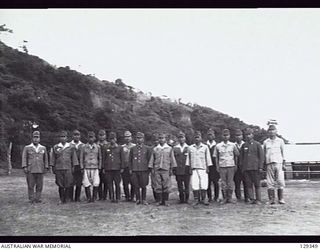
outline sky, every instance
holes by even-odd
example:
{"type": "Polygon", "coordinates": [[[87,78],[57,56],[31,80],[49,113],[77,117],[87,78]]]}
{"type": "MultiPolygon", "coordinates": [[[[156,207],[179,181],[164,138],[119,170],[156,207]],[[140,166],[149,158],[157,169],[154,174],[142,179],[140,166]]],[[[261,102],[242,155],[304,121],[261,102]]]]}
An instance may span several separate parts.
{"type": "Polygon", "coordinates": [[[58,67],[67,66],[85,74],[93,74],[101,80],[114,81],[120,77],[125,83],[146,93],[150,92],[156,96],[164,95],[174,99],[180,98],[185,103],[191,102],[206,106],[240,119],[247,123],[267,128],[268,119],[276,119],[278,123],[278,132],[291,142],[320,142],[320,112],[318,111],[320,99],[320,88],[318,84],[320,79],[320,9],[71,9],[9,10],[1,9],[0,14],[0,23],[13,30],[13,34],[1,34],[0,39],[10,46],[17,48],[26,40],[29,54],[35,55],[58,67]]]}

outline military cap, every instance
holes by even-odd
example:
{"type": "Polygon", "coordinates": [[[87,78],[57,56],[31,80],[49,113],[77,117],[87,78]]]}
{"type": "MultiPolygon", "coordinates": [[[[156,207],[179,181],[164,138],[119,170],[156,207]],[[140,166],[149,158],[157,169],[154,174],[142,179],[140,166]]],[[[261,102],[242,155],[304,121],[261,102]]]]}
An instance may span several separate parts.
{"type": "Polygon", "coordinates": [[[228,129],[223,129],[222,134],[225,135],[230,135],[230,130],[228,129]]]}
{"type": "Polygon", "coordinates": [[[32,134],[33,137],[37,137],[35,136],[39,137],[40,136],[40,132],[38,131],[34,131],[32,134]]]}
{"type": "Polygon", "coordinates": [[[242,135],[243,133],[241,129],[236,129],[235,132],[236,137],[238,135],[242,135]]]}
{"type": "Polygon", "coordinates": [[[194,137],[201,137],[202,136],[200,131],[195,131],[194,137]]]}
{"type": "Polygon", "coordinates": [[[67,131],[63,130],[61,131],[60,132],[60,136],[68,136],[68,135],[67,131]]]}
{"type": "Polygon", "coordinates": [[[248,135],[249,134],[253,134],[253,129],[251,128],[246,128],[245,130],[245,134],[248,135]]]}
{"type": "Polygon", "coordinates": [[[276,129],[275,125],[271,124],[268,129],[268,131],[271,130],[276,130],[276,129]]]}
{"type": "Polygon", "coordinates": [[[88,137],[95,137],[95,133],[93,131],[89,131],[88,133],[88,137]]]}
{"type": "Polygon", "coordinates": [[[73,131],[73,135],[80,135],[80,131],[76,129],[73,131]]]}
{"type": "Polygon", "coordinates": [[[130,131],[125,131],[124,134],[125,137],[131,136],[132,135],[130,131]]]}
{"type": "Polygon", "coordinates": [[[109,135],[109,139],[113,139],[117,138],[117,136],[115,132],[110,132],[109,135]]]}
{"type": "Polygon", "coordinates": [[[159,132],[157,135],[158,139],[160,137],[166,137],[166,134],[163,132],[159,132]]]}
{"type": "Polygon", "coordinates": [[[105,130],[101,129],[100,131],[99,129],[98,135],[102,135],[100,136],[106,135],[106,134],[105,130]]]}
{"type": "Polygon", "coordinates": [[[178,138],[185,137],[185,132],[184,134],[181,130],[178,134],[178,138]]]}
{"type": "Polygon", "coordinates": [[[214,135],[215,134],[214,130],[210,128],[209,130],[208,128],[207,135],[214,135]]]}
{"type": "Polygon", "coordinates": [[[137,138],[144,138],[144,134],[141,132],[137,132],[136,135],[137,138]]]}

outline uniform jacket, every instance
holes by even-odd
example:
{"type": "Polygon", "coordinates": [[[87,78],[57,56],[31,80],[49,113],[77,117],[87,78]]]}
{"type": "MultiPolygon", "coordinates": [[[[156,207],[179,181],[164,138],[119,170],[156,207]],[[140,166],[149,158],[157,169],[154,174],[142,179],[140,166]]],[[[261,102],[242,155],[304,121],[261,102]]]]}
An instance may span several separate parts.
{"type": "Polygon", "coordinates": [[[121,145],[115,144],[115,146],[113,146],[110,144],[106,145],[105,144],[102,148],[102,162],[104,170],[122,170],[120,169],[124,168],[123,163],[123,158],[122,160],[123,154],[123,150],[121,145]]]}
{"type": "MultiPolygon", "coordinates": [[[[74,145],[76,149],[76,153],[78,158],[79,164],[80,162],[80,155],[81,149],[85,144],[80,141],[79,142],[78,144],[74,143],[74,141],[71,141],[70,144],[74,145]]],[[[80,169],[80,165],[75,167],[78,172],[80,169]]]]}
{"type": "Polygon", "coordinates": [[[46,147],[39,144],[37,150],[32,142],[31,144],[24,147],[22,155],[22,168],[27,167],[27,170],[31,173],[44,173],[44,168],[49,168],[48,163],[48,156],[47,152],[46,147]]]}
{"type": "Polygon", "coordinates": [[[80,157],[80,165],[81,169],[101,169],[102,165],[102,159],[101,150],[100,146],[95,143],[94,142],[91,149],[91,145],[88,143],[81,148],[80,157]]]}
{"type": "Polygon", "coordinates": [[[183,149],[182,148],[180,145],[180,144],[173,147],[174,155],[177,165],[177,166],[175,169],[175,175],[189,175],[193,172],[190,172],[190,166],[186,166],[186,161],[189,151],[189,147],[185,142],[183,149]]]}
{"type": "Polygon", "coordinates": [[[214,151],[214,155],[217,159],[219,163],[219,167],[232,167],[236,166],[235,157],[237,157],[239,156],[239,152],[235,144],[235,143],[230,142],[228,141],[227,143],[221,142],[218,144],[217,145],[214,151]]]}
{"type": "Polygon", "coordinates": [[[214,150],[216,146],[216,142],[214,139],[212,144],[211,145],[209,141],[207,141],[207,145],[209,149],[212,163],[212,166],[210,166],[210,169],[212,169],[216,170],[216,163],[214,157],[214,150]]]}
{"type": "Polygon", "coordinates": [[[64,148],[61,143],[58,144],[54,145],[54,146],[51,152],[50,163],[50,165],[54,167],[56,171],[57,170],[72,170],[75,166],[79,165],[78,156],[77,158],[76,150],[75,146],[67,142],[64,148]]]}
{"type": "Polygon", "coordinates": [[[242,171],[251,170],[258,170],[263,168],[264,156],[263,150],[261,144],[256,141],[251,142],[253,143],[245,142],[242,146],[240,152],[240,161],[241,169],[242,171]]]}
{"type": "Polygon", "coordinates": [[[189,153],[186,161],[186,165],[190,166],[193,169],[200,169],[207,170],[212,164],[211,156],[210,155],[210,151],[207,145],[206,145],[202,143],[198,146],[195,144],[191,145],[189,148],[189,153]]]}
{"type": "Polygon", "coordinates": [[[152,149],[149,147],[143,144],[141,146],[137,145],[133,147],[130,149],[129,158],[129,169],[133,171],[147,171],[148,169],[148,164],[152,153],[152,149]]]}
{"type": "Polygon", "coordinates": [[[177,164],[174,156],[173,149],[168,144],[164,144],[162,148],[159,143],[159,145],[155,147],[154,146],[149,163],[149,168],[156,170],[161,170],[159,169],[171,171],[177,164]]]}
{"type": "Polygon", "coordinates": [[[129,156],[131,148],[132,148],[137,145],[133,143],[129,143],[127,146],[127,144],[123,144],[122,146],[123,148],[122,153],[123,151],[123,156],[122,158],[123,160],[123,164],[124,168],[129,168],[129,156]]]}

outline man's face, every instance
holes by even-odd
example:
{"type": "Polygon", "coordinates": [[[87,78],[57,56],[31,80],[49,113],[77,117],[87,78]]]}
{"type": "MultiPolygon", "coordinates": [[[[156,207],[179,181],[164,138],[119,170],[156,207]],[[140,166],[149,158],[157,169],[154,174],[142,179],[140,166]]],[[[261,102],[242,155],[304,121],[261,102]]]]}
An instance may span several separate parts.
{"type": "Polygon", "coordinates": [[[38,144],[40,141],[40,136],[36,136],[38,135],[32,137],[32,141],[34,144],[38,144]]]}
{"type": "Polygon", "coordinates": [[[88,139],[88,142],[91,144],[93,144],[96,139],[97,138],[93,135],[90,135],[88,139]]]}
{"type": "Polygon", "coordinates": [[[79,135],[81,134],[75,134],[73,135],[73,139],[76,143],[77,142],[79,141],[81,136],[79,135]]]}
{"type": "Polygon", "coordinates": [[[275,129],[269,129],[268,132],[270,137],[272,137],[276,136],[277,132],[277,130],[275,129]]]}
{"type": "Polygon", "coordinates": [[[202,141],[202,137],[200,136],[195,136],[194,139],[196,144],[198,144],[202,141]]]}
{"type": "Polygon", "coordinates": [[[180,144],[184,144],[186,140],[187,139],[183,136],[180,136],[178,139],[178,140],[180,144]]]}
{"type": "Polygon", "coordinates": [[[98,135],[98,140],[101,141],[105,141],[106,140],[106,136],[104,133],[103,135],[101,134],[98,135]]]}
{"type": "Polygon", "coordinates": [[[165,136],[159,136],[159,138],[158,139],[160,144],[162,145],[166,143],[166,140],[165,136]]]}
{"type": "Polygon", "coordinates": [[[124,139],[125,143],[130,143],[132,140],[132,136],[125,136],[124,139]]]}
{"type": "Polygon", "coordinates": [[[155,145],[158,145],[159,143],[159,139],[155,139],[154,142],[155,145]]]}
{"type": "Polygon", "coordinates": [[[246,140],[250,142],[251,141],[252,141],[254,136],[253,133],[247,133],[246,136],[246,140]]]}
{"type": "Polygon", "coordinates": [[[209,141],[211,141],[215,139],[215,135],[213,132],[212,134],[208,134],[208,136],[207,136],[209,141]]]}
{"type": "Polygon", "coordinates": [[[141,145],[144,141],[144,138],[142,137],[136,137],[136,140],[137,144],[141,145]]]}
{"type": "Polygon", "coordinates": [[[117,139],[116,138],[112,138],[111,140],[110,138],[110,143],[114,145],[115,143],[116,145],[117,139]]]}
{"type": "Polygon", "coordinates": [[[237,142],[239,142],[243,139],[243,135],[241,133],[240,135],[236,135],[235,137],[237,142]]]}
{"type": "Polygon", "coordinates": [[[67,141],[67,136],[65,135],[60,135],[60,142],[62,143],[66,143],[67,141]]]}
{"type": "Polygon", "coordinates": [[[230,138],[230,134],[223,134],[222,136],[222,140],[226,142],[227,140],[228,142],[230,138]]]}

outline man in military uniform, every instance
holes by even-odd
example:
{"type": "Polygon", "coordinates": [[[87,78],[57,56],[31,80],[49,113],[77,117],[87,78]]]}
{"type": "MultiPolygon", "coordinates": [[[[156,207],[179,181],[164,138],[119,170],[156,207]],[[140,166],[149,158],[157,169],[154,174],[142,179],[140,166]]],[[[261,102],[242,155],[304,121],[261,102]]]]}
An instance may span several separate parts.
{"type": "Polygon", "coordinates": [[[102,149],[103,167],[104,171],[104,175],[106,183],[107,183],[109,192],[111,192],[111,201],[117,203],[120,201],[120,188],[121,176],[121,172],[123,172],[123,161],[122,156],[123,158],[122,146],[117,144],[117,140],[116,133],[110,131],[109,137],[110,145],[104,145],[102,149]],[[114,190],[113,185],[116,185],[114,190]]]}
{"type": "Polygon", "coordinates": [[[196,131],[194,137],[195,143],[189,147],[189,153],[186,161],[186,165],[191,167],[192,171],[191,181],[193,190],[195,191],[198,201],[194,204],[197,205],[201,203],[205,205],[210,205],[206,199],[206,194],[208,187],[208,178],[209,168],[212,164],[209,147],[202,142],[202,137],[200,131],[196,131]]]}
{"type": "MultiPolygon", "coordinates": [[[[235,194],[238,201],[240,201],[242,200],[241,189],[241,183],[243,184],[244,196],[245,202],[249,202],[249,198],[247,189],[246,182],[245,183],[243,172],[240,165],[239,164],[239,160],[238,162],[237,169],[234,175],[235,190],[235,194]]],[[[241,129],[236,129],[235,132],[235,140],[236,138],[235,144],[239,152],[240,152],[241,148],[242,147],[244,143],[243,138],[243,133],[241,129]]]]}
{"type": "Polygon", "coordinates": [[[84,171],[83,178],[83,183],[88,202],[94,202],[97,198],[98,189],[100,181],[99,174],[102,164],[102,158],[100,146],[95,143],[95,133],[92,131],[88,131],[88,143],[83,146],[81,150],[80,157],[80,166],[82,171],[84,171]],[[93,186],[93,195],[91,195],[90,187],[93,186]]]}
{"type": "Polygon", "coordinates": [[[185,143],[186,140],[185,135],[183,132],[179,132],[178,137],[179,144],[173,147],[175,148],[173,148],[175,159],[176,159],[177,167],[173,168],[173,173],[176,177],[177,184],[179,193],[179,197],[180,203],[188,203],[189,199],[189,195],[190,177],[192,173],[190,166],[186,166],[186,161],[188,154],[189,148],[188,144],[185,143]]]}
{"type": "Polygon", "coordinates": [[[134,198],[134,189],[131,182],[131,177],[129,171],[129,156],[131,148],[135,146],[137,144],[132,143],[132,135],[130,131],[126,131],[125,130],[124,135],[125,144],[122,145],[123,149],[123,163],[124,169],[122,175],[121,173],[122,178],[122,182],[125,196],[126,201],[132,201],[134,198]]]}
{"type": "MultiPolygon", "coordinates": [[[[81,171],[80,166],[75,166],[74,172],[73,175],[75,187],[75,194],[74,191],[74,187],[71,187],[70,190],[70,197],[72,201],[73,199],[73,192],[74,194],[74,201],[76,202],[80,202],[81,190],[83,175],[81,171]]],[[[76,152],[78,159],[79,163],[80,161],[80,153],[81,149],[84,145],[80,140],[81,136],[80,131],[76,129],[76,130],[73,131],[73,139],[70,143],[76,148],[76,152]]]]}
{"type": "Polygon", "coordinates": [[[28,188],[28,193],[29,201],[32,203],[36,202],[37,203],[41,203],[41,195],[43,187],[43,177],[45,169],[49,169],[48,161],[48,157],[46,147],[40,144],[40,132],[35,130],[32,134],[32,143],[24,147],[22,155],[22,167],[26,175],[27,182],[28,188]],[[33,192],[35,188],[36,192],[33,192]]]}
{"type": "Polygon", "coordinates": [[[209,147],[212,164],[213,165],[209,167],[208,182],[208,191],[207,189],[208,201],[211,202],[212,202],[212,193],[211,184],[213,184],[214,188],[214,201],[218,201],[219,197],[220,188],[219,186],[219,182],[220,176],[216,168],[216,165],[215,160],[213,155],[216,144],[215,137],[215,133],[213,129],[209,129],[207,132],[207,146],[209,147]]]}
{"type": "MultiPolygon", "coordinates": [[[[99,174],[100,182],[99,186],[98,193],[99,200],[106,200],[107,195],[108,191],[108,186],[107,186],[103,171],[103,168],[101,168],[99,174]]],[[[101,149],[101,151],[104,146],[109,144],[109,143],[106,139],[106,134],[105,130],[101,129],[98,133],[98,139],[97,143],[100,147],[101,149]]],[[[109,198],[111,201],[111,192],[109,192],[109,198]]]]}
{"type": "Polygon", "coordinates": [[[76,152],[76,148],[72,144],[67,142],[67,132],[63,130],[60,133],[60,142],[53,146],[51,153],[50,161],[50,165],[56,177],[56,184],[58,185],[59,189],[58,188],[61,203],[65,203],[70,200],[69,193],[70,195],[70,188],[73,184],[73,174],[75,166],[79,165],[78,158],[76,152]]]}
{"type": "Polygon", "coordinates": [[[224,129],[222,133],[222,142],[218,143],[214,151],[214,156],[216,160],[216,166],[221,178],[221,182],[222,190],[224,194],[222,204],[229,203],[235,203],[232,199],[232,195],[234,187],[234,174],[237,168],[237,164],[239,152],[235,144],[229,141],[230,137],[230,133],[229,129],[224,129]]]}
{"type": "Polygon", "coordinates": [[[166,202],[169,198],[169,194],[171,186],[171,181],[172,169],[176,166],[176,162],[174,156],[173,150],[166,142],[166,135],[163,133],[159,133],[158,136],[159,142],[158,146],[154,147],[149,163],[149,167],[154,174],[155,188],[158,204],[156,205],[167,205],[166,202]]]}
{"type": "Polygon", "coordinates": [[[132,183],[135,191],[136,197],[136,204],[148,205],[146,198],[146,188],[148,184],[149,180],[149,174],[150,172],[148,166],[152,151],[152,149],[144,144],[144,134],[137,131],[136,138],[137,145],[131,148],[129,155],[129,172],[131,175],[132,183]]]}
{"type": "Polygon", "coordinates": [[[270,137],[263,142],[263,146],[265,157],[265,161],[267,168],[267,183],[268,193],[270,204],[275,204],[275,189],[277,189],[278,196],[278,200],[280,204],[285,204],[283,197],[283,193],[285,185],[284,172],[285,168],[284,147],[284,143],[283,139],[279,138],[277,135],[277,130],[275,125],[270,125],[268,129],[269,136],[270,137]]]}

